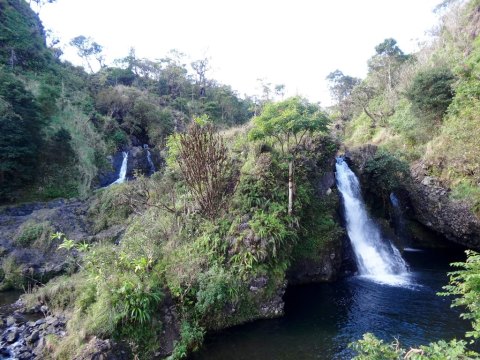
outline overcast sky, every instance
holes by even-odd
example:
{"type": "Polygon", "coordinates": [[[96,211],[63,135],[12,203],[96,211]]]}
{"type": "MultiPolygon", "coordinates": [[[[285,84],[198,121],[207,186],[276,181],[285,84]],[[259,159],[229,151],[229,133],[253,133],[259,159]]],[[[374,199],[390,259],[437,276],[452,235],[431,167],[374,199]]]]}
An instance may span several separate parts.
{"type": "MultiPolygon", "coordinates": [[[[426,39],[426,33],[438,22],[432,10],[441,0],[247,0],[240,1],[212,0],[58,0],[53,4],[49,4],[41,8],[40,15],[45,27],[52,30],[67,44],[70,39],[78,35],[90,36],[104,47],[107,63],[117,58],[126,56],[130,47],[135,47],[137,56],[155,59],[164,57],[170,49],[176,49],[188,55],[190,60],[209,57],[212,67],[209,77],[230,85],[241,94],[259,93],[257,78],[263,78],[274,84],[285,84],[289,94],[299,94],[326,105],[330,102],[325,76],[337,68],[349,75],[364,77],[367,69],[366,62],[374,53],[374,47],[386,38],[392,37],[397,40],[401,49],[408,53],[416,50],[418,42],[426,39]]],[[[65,48],[65,59],[81,65],[73,50],[65,48]]]]}

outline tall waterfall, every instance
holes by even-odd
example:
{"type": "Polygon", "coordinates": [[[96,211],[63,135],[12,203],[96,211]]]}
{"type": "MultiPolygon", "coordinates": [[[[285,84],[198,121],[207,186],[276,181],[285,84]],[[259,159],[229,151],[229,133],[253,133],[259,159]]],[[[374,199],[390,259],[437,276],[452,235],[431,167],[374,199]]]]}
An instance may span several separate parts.
{"type": "Polygon", "coordinates": [[[343,158],[337,158],[336,167],[336,178],[337,186],[342,196],[343,200],[347,231],[349,237],[354,251],[359,272],[359,274],[378,282],[394,285],[400,285],[408,283],[409,279],[407,266],[400,253],[396,247],[388,240],[382,237],[379,227],[368,216],[365,204],[362,198],[358,179],[348,166],[343,158]]]}
{"type": "Polygon", "coordinates": [[[114,182],[111,184],[119,184],[124,182],[126,178],[127,167],[128,161],[128,152],[123,152],[123,158],[120,170],[118,179],[114,182]]]}

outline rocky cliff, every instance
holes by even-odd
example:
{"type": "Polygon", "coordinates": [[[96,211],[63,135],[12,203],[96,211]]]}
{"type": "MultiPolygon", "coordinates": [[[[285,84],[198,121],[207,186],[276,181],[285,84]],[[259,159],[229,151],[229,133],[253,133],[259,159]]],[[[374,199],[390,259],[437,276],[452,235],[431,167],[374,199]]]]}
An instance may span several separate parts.
{"type": "MultiPolygon", "coordinates": [[[[402,192],[403,202],[408,208],[410,217],[417,221],[429,229],[442,235],[448,240],[473,249],[480,249],[480,219],[476,216],[467,202],[456,200],[451,197],[451,189],[441,182],[435,177],[428,174],[426,166],[420,162],[415,162],[410,167],[408,179],[402,180],[401,186],[396,190],[402,192]]],[[[373,161],[377,151],[377,147],[372,145],[347,150],[345,155],[348,161],[351,162],[358,174],[363,178],[368,177],[366,166],[369,161],[373,161]]],[[[383,194],[385,199],[390,194],[383,194]]]]}

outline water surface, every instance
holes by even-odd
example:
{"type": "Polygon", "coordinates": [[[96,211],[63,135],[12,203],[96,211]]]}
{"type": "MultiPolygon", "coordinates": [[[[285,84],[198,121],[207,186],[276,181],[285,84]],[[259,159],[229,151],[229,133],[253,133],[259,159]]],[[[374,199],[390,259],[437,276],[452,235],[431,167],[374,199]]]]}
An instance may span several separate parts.
{"type": "Polygon", "coordinates": [[[459,309],[450,308],[451,299],[435,295],[449,281],[446,274],[450,269],[448,264],[453,261],[461,261],[465,259],[463,252],[449,250],[445,251],[415,251],[411,249],[403,254],[411,270],[411,285],[401,286],[390,286],[359,277],[352,277],[329,284],[320,284],[289,288],[285,296],[286,306],[286,316],[279,319],[260,321],[230,329],[215,335],[207,337],[204,348],[191,358],[197,360],[205,359],[212,360],[255,360],[274,359],[283,360],[306,359],[350,359],[353,355],[346,345],[362,337],[362,333],[369,332],[389,341],[398,338],[404,347],[414,346],[442,339],[460,338],[469,328],[469,323],[459,319],[459,309]]]}

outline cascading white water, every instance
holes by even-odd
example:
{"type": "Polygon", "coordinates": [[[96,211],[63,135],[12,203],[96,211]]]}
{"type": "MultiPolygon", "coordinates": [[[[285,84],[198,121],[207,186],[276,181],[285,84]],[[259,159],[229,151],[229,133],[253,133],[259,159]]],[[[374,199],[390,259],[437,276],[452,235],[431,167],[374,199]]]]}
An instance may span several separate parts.
{"type": "Polygon", "coordinates": [[[399,251],[389,240],[382,238],[380,230],[378,227],[369,217],[363,200],[361,194],[359,182],[355,174],[351,170],[343,158],[337,158],[336,167],[336,182],[343,199],[344,210],[347,232],[351,242],[356,258],[359,274],[375,281],[393,285],[400,285],[409,283],[408,268],[399,251]]]}
{"type": "Polygon", "coordinates": [[[151,158],[151,154],[149,150],[148,144],[144,144],[144,146],[143,146],[146,151],[147,157],[147,161],[149,165],[149,175],[152,175],[156,170],[155,166],[151,158]]]}
{"type": "Polygon", "coordinates": [[[126,178],[127,167],[128,161],[128,152],[123,152],[123,157],[122,164],[120,170],[118,179],[114,182],[111,184],[120,184],[124,182],[126,178]]]}

